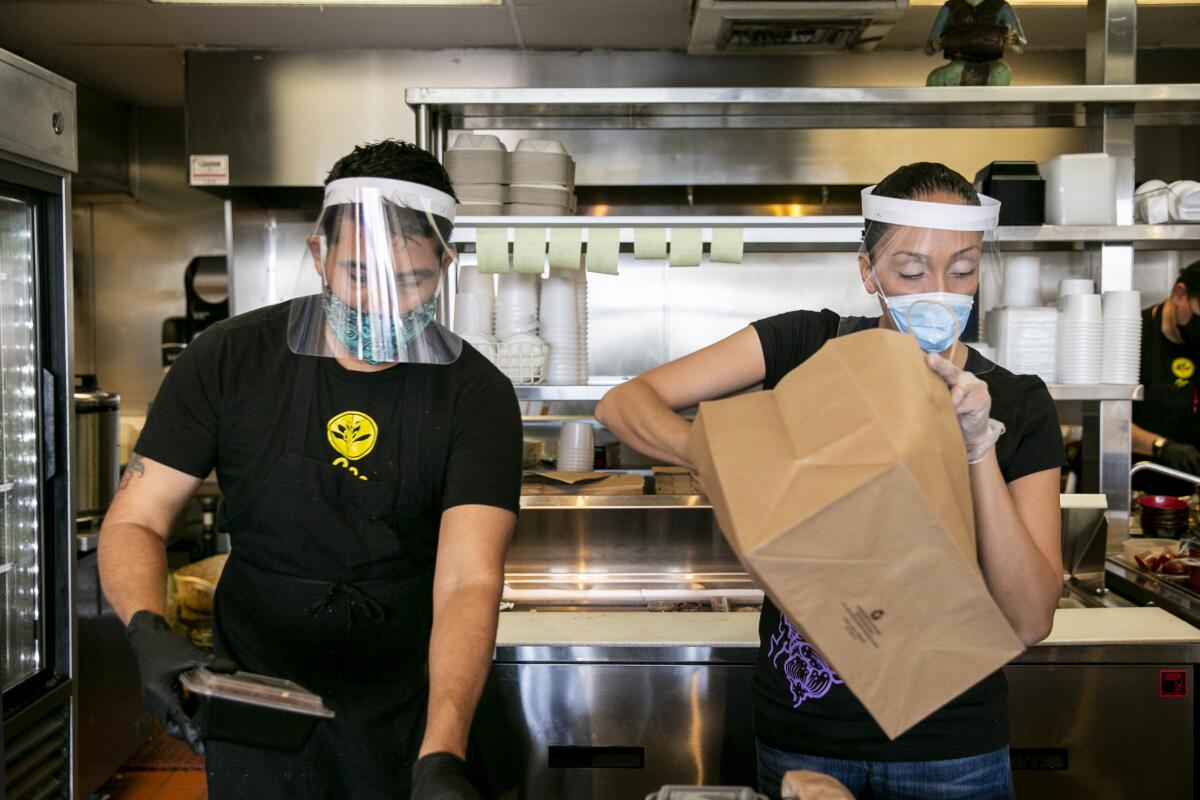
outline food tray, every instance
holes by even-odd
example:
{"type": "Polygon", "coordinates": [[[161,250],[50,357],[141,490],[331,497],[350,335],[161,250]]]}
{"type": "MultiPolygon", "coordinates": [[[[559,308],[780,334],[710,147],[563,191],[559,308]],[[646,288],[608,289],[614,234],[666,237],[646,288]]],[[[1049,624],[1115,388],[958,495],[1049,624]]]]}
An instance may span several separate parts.
{"type": "Polygon", "coordinates": [[[187,693],[187,711],[194,720],[203,739],[211,739],[284,752],[296,752],[302,747],[320,720],[333,718],[335,713],[327,708],[321,698],[291,681],[245,672],[222,674],[199,668],[183,674],[179,679],[187,693]]]}

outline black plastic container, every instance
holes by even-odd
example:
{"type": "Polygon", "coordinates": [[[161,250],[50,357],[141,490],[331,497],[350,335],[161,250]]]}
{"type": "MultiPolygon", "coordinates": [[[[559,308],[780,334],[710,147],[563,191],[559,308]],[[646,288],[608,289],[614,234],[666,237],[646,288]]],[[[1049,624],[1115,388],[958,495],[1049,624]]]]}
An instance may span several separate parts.
{"type": "Polygon", "coordinates": [[[326,708],[321,698],[291,681],[245,672],[222,674],[199,668],[182,675],[180,680],[187,693],[187,711],[196,724],[203,739],[212,739],[283,752],[296,752],[302,748],[320,719],[334,718],[334,712],[326,708]]]}
{"type": "Polygon", "coordinates": [[[999,225],[1042,225],[1045,218],[1045,182],[1041,176],[1036,162],[1006,161],[995,161],[983,168],[975,176],[975,186],[978,191],[1001,202],[999,225]]]}

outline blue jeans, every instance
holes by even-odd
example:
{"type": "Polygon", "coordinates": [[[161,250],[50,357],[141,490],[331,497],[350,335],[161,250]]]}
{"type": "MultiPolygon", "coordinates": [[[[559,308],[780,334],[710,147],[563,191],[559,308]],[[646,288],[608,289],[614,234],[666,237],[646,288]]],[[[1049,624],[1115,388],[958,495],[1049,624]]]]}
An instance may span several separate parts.
{"type": "Polygon", "coordinates": [[[779,800],[784,773],[795,770],[805,770],[822,773],[837,778],[857,799],[874,798],[888,800],[1011,800],[1013,794],[1008,747],[976,756],[940,760],[897,762],[860,761],[802,755],[774,749],[758,741],[757,750],[759,791],[772,800],[779,800]]]}

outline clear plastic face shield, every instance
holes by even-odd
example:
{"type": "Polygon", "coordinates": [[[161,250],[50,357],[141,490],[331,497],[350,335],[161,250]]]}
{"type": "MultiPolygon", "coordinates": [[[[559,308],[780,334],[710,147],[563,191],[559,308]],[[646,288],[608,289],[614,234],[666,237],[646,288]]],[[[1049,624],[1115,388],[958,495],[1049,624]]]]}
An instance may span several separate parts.
{"type": "Polygon", "coordinates": [[[878,297],[886,319],[900,332],[913,335],[924,352],[947,354],[962,336],[973,308],[976,293],[983,284],[989,297],[1000,272],[995,236],[1000,203],[980,194],[981,205],[965,205],[952,202],[922,201],[874,196],[872,187],[866,188],[861,195],[865,228],[858,263],[865,288],[878,297]]]}
{"type": "Polygon", "coordinates": [[[448,243],[455,215],[455,201],[450,195],[421,184],[381,178],[350,178],[331,181],[326,187],[324,204],[301,265],[294,299],[291,304],[288,338],[290,349],[297,354],[353,358],[375,366],[394,363],[449,364],[457,359],[462,349],[461,339],[433,319],[447,270],[456,258],[448,243]]]}

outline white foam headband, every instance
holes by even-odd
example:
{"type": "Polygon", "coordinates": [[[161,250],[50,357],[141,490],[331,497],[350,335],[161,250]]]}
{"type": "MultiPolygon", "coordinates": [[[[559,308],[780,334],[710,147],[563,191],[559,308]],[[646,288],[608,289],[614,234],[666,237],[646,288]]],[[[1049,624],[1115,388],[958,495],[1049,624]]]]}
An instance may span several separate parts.
{"type": "Polygon", "coordinates": [[[960,204],[941,203],[877,196],[872,193],[876,186],[869,186],[861,192],[862,214],[865,219],[894,225],[960,231],[992,231],[999,223],[1000,201],[980,194],[980,206],[960,204]]]}
{"type": "Polygon", "coordinates": [[[393,179],[366,177],[336,179],[325,186],[324,207],[340,204],[361,203],[373,193],[395,205],[432,214],[454,222],[457,202],[449,194],[422,184],[393,179]]]}

